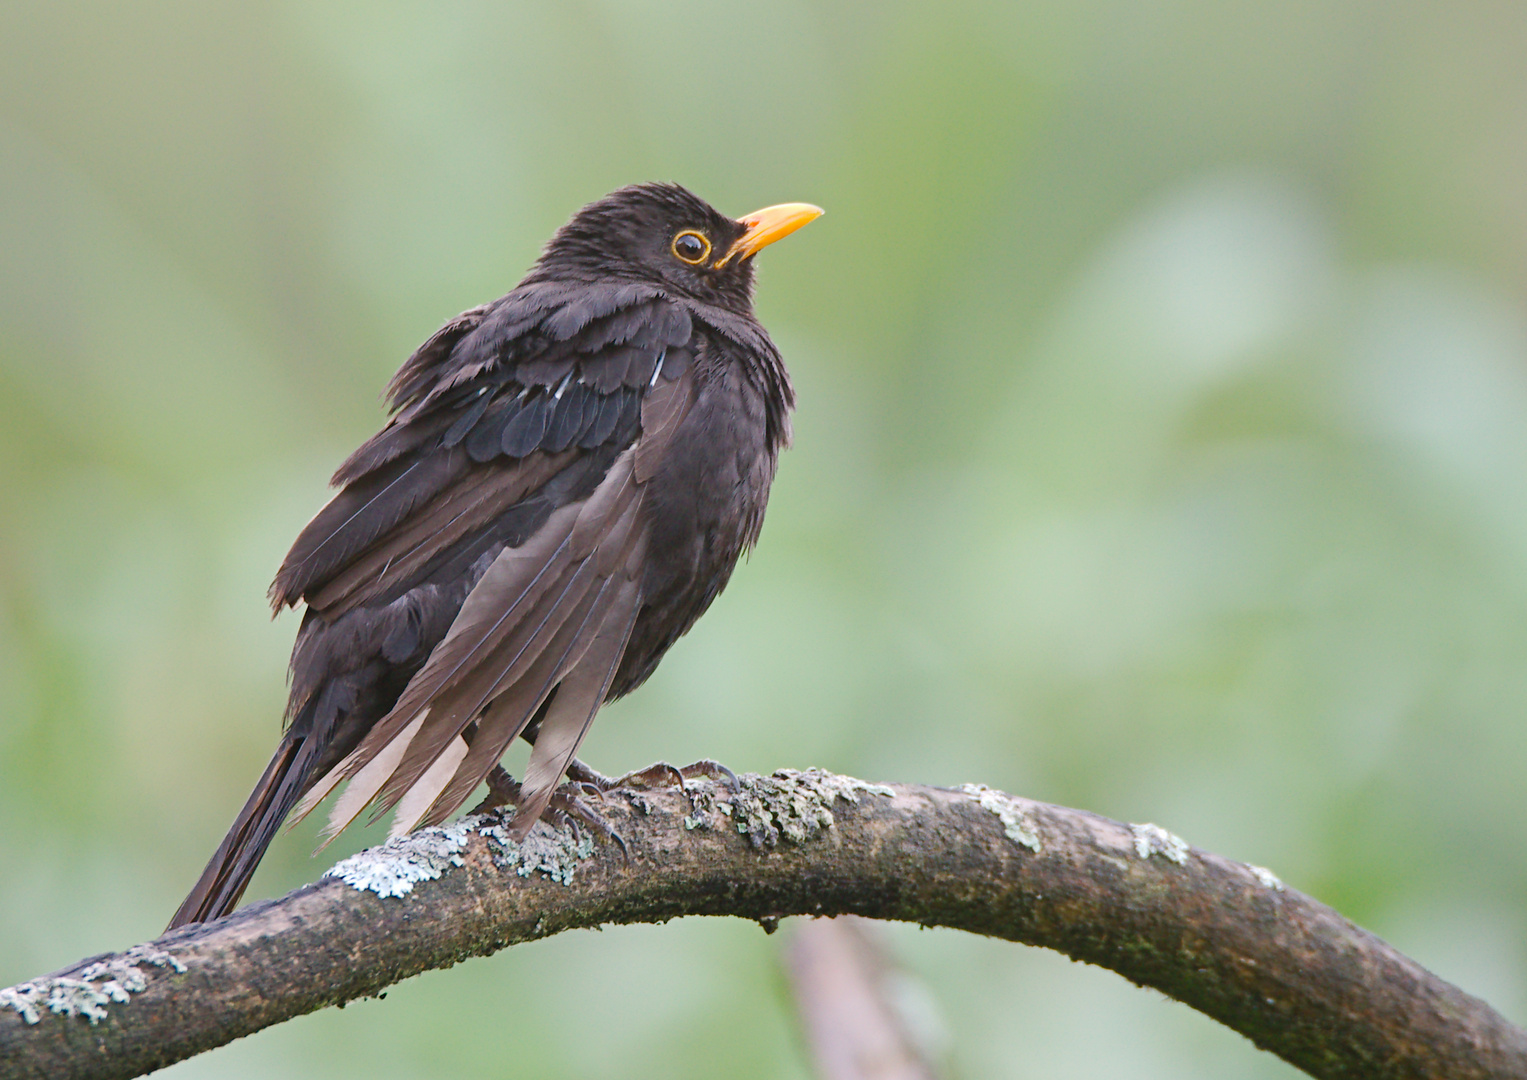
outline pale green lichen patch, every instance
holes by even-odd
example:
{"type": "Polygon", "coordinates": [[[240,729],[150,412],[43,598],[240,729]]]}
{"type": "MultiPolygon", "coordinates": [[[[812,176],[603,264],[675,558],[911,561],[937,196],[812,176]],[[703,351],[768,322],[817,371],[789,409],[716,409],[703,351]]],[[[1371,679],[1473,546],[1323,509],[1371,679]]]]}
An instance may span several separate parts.
{"type": "Polygon", "coordinates": [[[523,841],[515,841],[504,827],[498,823],[481,825],[478,831],[500,849],[493,862],[502,869],[513,869],[520,877],[528,877],[537,872],[556,882],[569,885],[573,880],[578,862],[591,857],[594,851],[594,842],[590,836],[576,834],[571,828],[554,826],[543,820],[535,823],[523,841]]]}
{"type": "Polygon", "coordinates": [[[336,863],[326,876],[337,877],[359,891],[371,891],[384,898],[409,894],[417,883],[440,878],[450,868],[463,865],[467,842],[473,832],[481,834],[494,849],[493,863],[501,869],[512,869],[523,878],[539,872],[553,881],[565,884],[572,882],[577,862],[593,856],[594,840],[565,827],[557,827],[539,820],[523,841],[515,841],[496,815],[471,815],[446,826],[422,829],[336,863]]]}
{"type": "Polygon", "coordinates": [[[1159,855],[1179,865],[1185,865],[1189,854],[1189,845],[1183,839],[1152,823],[1130,824],[1135,850],[1140,859],[1147,859],[1154,855],[1159,855]]]}
{"type": "Polygon", "coordinates": [[[93,1025],[106,1017],[108,1003],[128,1003],[131,994],[144,990],[148,984],[142,965],[165,968],[181,973],[188,969],[168,953],[149,945],[139,945],[118,956],[86,965],[76,976],[39,979],[0,990],[0,1008],[9,1008],[20,1014],[24,1022],[30,1025],[39,1023],[43,1009],[66,1016],[84,1016],[93,1025]]]}
{"type": "Polygon", "coordinates": [[[467,818],[447,826],[426,828],[392,840],[343,860],[330,869],[326,876],[339,878],[358,891],[371,891],[384,898],[403,896],[411,892],[418,882],[438,879],[448,868],[463,865],[462,853],[472,826],[479,819],[467,818]]]}
{"type": "Polygon", "coordinates": [[[1247,868],[1263,887],[1280,892],[1285,890],[1285,885],[1273,872],[1266,868],[1252,864],[1246,864],[1247,868]]]}
{"type": "Polygon", "coordinates": [[[782,840],[801,844],[835,824],[831,806],[839,799],[857,804],[860,793],[894,796],[891,788],[813,768],[802,771],[781,768],[768,778],[746,773],[738,779],[738,790],[732,793],[732,816],[738,832],[746,836],[755,848],[772,849],[782,840]]]}
{"type": "Polygon", "coordinates": [[[1019,801],[1004,793],[980,784],[967,783],[961,786],[962,791],[976,800],[986,810],[996,815],[1003,824],[1005,835],[1016,843],[1028,848],[1037,854],[1041,852],[1042,846],[1038,828],[1032,816],[1019,801]]]}

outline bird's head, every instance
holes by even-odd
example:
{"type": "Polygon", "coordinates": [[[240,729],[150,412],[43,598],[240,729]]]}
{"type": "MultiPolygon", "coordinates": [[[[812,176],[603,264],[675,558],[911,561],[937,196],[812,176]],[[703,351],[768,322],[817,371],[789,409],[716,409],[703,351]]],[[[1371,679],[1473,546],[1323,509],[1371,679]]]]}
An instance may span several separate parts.
{"type": "Polygon", "coordinates": [[[580,210],[548,243],[532,275],[538,277],[614,278],[643,281],[739,312],[750,311],[754,273],[753,257],[762,248],[821,216],[822,210],[809,204],[793,203],[769,207],[737,219],[729,218],[680,185],[649,183],[622,188],[580,210]]]}

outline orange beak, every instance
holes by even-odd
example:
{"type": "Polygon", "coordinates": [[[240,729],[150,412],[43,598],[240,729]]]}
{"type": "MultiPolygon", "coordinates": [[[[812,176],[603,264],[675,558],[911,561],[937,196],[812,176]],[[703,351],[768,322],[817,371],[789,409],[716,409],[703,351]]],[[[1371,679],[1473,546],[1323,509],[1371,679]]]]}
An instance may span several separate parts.
{"type": "Polygon", "coordinates": [[[718,269],[727,265],[731,260],[751,257],[764,247],[790,234],[822,215],[824,211],[817,206],[803,203],[787,203],[763,208],[737,220],[748,229],[715,265],[718,269]]]}

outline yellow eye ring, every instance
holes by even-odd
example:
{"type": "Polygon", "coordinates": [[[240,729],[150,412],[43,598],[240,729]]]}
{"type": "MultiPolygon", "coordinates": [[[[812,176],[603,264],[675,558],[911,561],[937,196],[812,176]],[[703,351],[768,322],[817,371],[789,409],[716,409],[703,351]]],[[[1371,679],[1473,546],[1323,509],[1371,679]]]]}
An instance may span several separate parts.
{"type": "Polygon", "coordinates": [[[708,259],[712,251],[712,244],[705,235],[695,230],[686,230],[679,233],[674,237],[671,247],[672,254],[683,263],[693,266],[701,264],[708,259]]]}

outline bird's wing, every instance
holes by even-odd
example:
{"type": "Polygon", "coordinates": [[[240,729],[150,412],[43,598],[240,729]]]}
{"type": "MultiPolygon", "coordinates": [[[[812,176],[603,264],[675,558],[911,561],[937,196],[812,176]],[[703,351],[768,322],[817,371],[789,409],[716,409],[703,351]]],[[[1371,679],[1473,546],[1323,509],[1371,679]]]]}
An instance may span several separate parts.
{"type": "MultiPolygon", "coordinates": [[[[397,830],[438,822],[457,809],[547,700],[520,815],[527,824],[539,814],[605,694],[641,605],[641,569],[645,540],[640,513],[645,486],[693,400],[691,323],[686,310],[648,289],[622,287],[554,289],[465,314],[428,342],[394,379],[395,420],[347,462],[335,477],[346,486],[300,535],[271,592],[278,605],[305,599],[314,613],[335,625],[377,611],[393,618],[399,656],[413,650],[410,624],[397,613],[418,590],[476,577],[447,631],[389,711],[341,761],[312,785],[296,814],[305,815],[343,779],[351,782],[330,816],[335,833],[369,804],[398,809],[397,830]]],[[[316,655],[294,657],[293,702],[333,664],[316,655]]]]}

